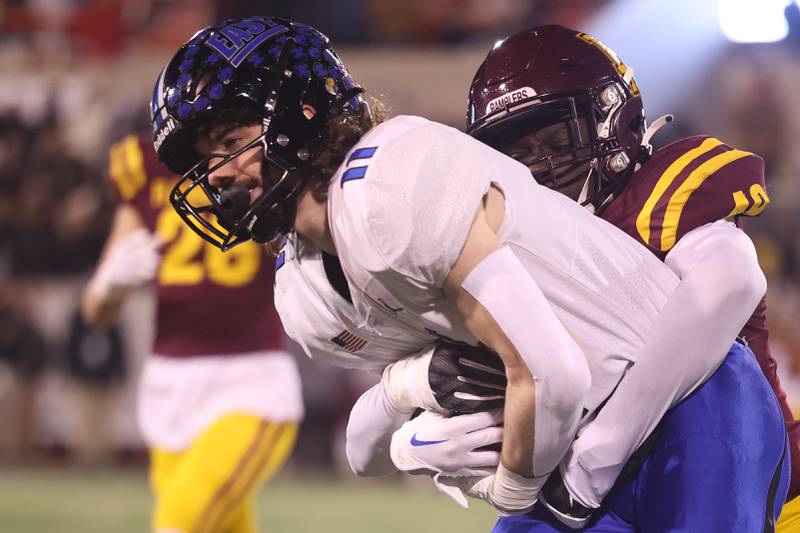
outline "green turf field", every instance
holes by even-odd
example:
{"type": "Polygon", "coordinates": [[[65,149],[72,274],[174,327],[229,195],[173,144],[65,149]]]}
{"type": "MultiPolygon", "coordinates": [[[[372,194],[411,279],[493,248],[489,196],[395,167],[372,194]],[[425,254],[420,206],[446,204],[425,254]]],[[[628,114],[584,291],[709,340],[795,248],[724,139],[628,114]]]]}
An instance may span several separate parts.
{"type": "MultiPolygon", "coordinates": [[[[263,533],[450,533],[488,533],[495,519],[490,509],[479,502],[466,512],[421,479],[415,479],[408,483],[354,479],[338,480],[281,475],[263,491],[260,498],[260,525],[263,533]]],[[[133,471],[24,468],[0,468],[0,533],[147,533],[150,498],[144,472],[133,471]]]]}

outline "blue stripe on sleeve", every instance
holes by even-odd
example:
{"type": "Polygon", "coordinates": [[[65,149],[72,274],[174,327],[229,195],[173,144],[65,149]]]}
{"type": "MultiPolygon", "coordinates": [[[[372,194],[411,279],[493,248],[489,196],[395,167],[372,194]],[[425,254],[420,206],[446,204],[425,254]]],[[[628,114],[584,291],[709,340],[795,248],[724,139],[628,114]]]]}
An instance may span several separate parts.
{"type": "Polygon", "coordinates": [[[353,152],[347,160],[347,164],[354,160],[359,159],[366,159],[371,158],[374,154],[378,147],[374,147],[360,148],[353,152]]]}
{"type": "Polygon", "coordinates": [[[343,184],[348,181],[360,179],[363,179],[366,173],[368,166],[360,166],[358,167],[349,168],[342,176],[340,184],[343,188],[343,184]]]}

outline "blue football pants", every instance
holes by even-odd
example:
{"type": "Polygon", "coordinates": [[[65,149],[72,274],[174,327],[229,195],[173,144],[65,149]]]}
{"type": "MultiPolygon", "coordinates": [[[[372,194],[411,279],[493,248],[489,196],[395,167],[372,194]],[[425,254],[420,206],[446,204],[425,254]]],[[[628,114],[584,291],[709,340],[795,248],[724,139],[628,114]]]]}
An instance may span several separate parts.
{"type": "MultiPolygon", "coordinates": [[[[788,490],[790,471],[787,435],[778,403],[751,350],[735,342],[723,363],[710,379],[666,414],[660,425],[660,433],[636,476],[618,482],[584,531],[600,533],[645,532],[738,533],[773,532],[788,490]]],[[[575,532],[559,523],[540,502],[532,511],[523,515],[499,518],[492,533],[575,532]]]]}

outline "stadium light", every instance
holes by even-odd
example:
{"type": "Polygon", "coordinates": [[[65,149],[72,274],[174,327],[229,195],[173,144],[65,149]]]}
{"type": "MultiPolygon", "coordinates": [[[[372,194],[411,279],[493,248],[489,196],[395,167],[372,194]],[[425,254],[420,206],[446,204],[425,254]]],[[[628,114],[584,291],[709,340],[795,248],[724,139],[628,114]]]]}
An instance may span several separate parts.
{"type": "Polygon", "coordinates": [[[619,54],[623,61],[634,68],[634,75],[645,99],[648,117],[657,117],[662,114],[674,112],[686,97],[686,93],[709,68],[722,52],[728,42],[723,36],[718,25],[718,4],[709,0],[615,0],[597,12],[587,25],[589,33],[601,40],[619,54]]]}
{"type": "Polygon", "coordinates": [[[787,36],[789,30],[787,21],[784,15],[784,9],[794,0],[719,0],[718,8],[719,26],[726,38],[734,42],[743,43],[763,43],[780,41],[787,36]]]}

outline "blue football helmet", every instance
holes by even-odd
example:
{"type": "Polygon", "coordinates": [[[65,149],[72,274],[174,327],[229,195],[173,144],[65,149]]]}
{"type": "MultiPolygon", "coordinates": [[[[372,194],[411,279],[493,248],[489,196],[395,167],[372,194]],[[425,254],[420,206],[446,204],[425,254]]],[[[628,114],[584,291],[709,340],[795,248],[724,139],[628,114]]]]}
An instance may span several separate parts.
{"type": "Polygon", "coordinates": [[[224,250],[250,239],[260,242],[267,242],[290,230],[294,217],[296,200],[310,178],[306,171],[303,178],[291,173],[311,163],[321,149],[329,120],[340,116],[368,111],[360,94],[363,90],[355,84],[327,37],[308,25],[272,17],[257,16],[226,21],[200,31],[179,49],[157,78],[151,104],[154,147],[160,160],[182,177],[171,192],[171,203],[184,221],[201,237],[224,250]],[[261,118],[262,134],[234,154],[213,154],[202,158],[195,148],[198,128],[212,126],[216,111],[237,106],[251,106],[261,118]],[[264,193],[251,204],[247,192],[239,190],[221,191],[209,184],[209,174],[255,146],[263,147],[262,173],[264,193]],[[268,182],[267,164],[281,169],[280,177],[268,182]],[[309,119],[303,112],[303,106],[312,106],[316,113],[309,119]]]}

